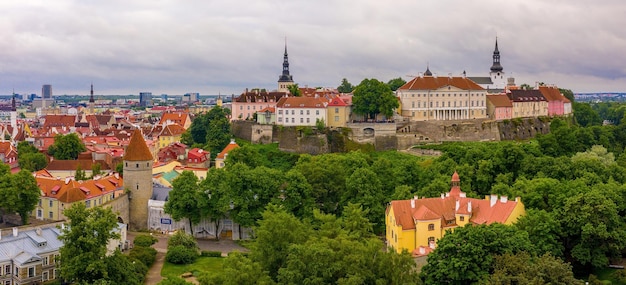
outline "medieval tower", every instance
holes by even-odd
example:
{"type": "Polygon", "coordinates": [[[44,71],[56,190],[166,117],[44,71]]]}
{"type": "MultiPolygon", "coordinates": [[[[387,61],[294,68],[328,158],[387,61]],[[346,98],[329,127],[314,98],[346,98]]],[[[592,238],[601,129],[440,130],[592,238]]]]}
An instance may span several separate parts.
{"type": "Polygon", "coordinates": [[[289,92],[289,86],[294,85],[293,77],[290,73],[289,68],[289,62],[288,60],[287,45],[285,41],[285,47],[283,63],[283,68],[282,73],[279,77],[278,84],[278,92],[289,92]]]}
{"type": "Polygon", "coordinates": [[[123,158],[123,171],[124,185],[129,193],[129,210],[130,218],[129,225],[131,230],[139,230],[148,228],[148,203],[153,191],[152,175],[153,157],[146,143],[140,130],[136,129],[132,135],[130,141],[123,158]]]}

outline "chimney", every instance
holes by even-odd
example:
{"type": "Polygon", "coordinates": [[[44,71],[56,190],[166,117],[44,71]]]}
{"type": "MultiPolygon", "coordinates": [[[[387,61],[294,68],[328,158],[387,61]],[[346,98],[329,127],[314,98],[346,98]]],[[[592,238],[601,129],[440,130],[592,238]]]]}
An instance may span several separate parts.
{"type": "Polygon", "coordinates": [[[415,200],[413,199],[410,200],[411,204],[411,208],[414,209],[415,207],[415,200]]]}
{"type": "Polygon", "coordinates": [[[424,255],[425,253],[425,248],[421,246],[419,248],[419,253],[420,255],[424,255]]]}
{"type": "Polygon", "coordinates": [[[35,231],[36,231],[36,233],[38,236],[42,236],[42,229],[39,227],[37,227],[35,231]]]}
{"type": "Polygon", "coordinates": [[[471,201],[469,201],[467,207],[468,212],[471,214],[472,210],[472,206],[471,201]]]}
{"type": "Polygon", "coordinates": [[[18,229],[17,227],[13,227],[12,230],[13,236],[16,237],[18,236],[18,229]]]}
{"type": "Polygon", "coordinates": [[[460,202],[461,201],[457,200],[455,202],[455,211],[459,211],[458,210],[460,206],[460,202]]]}
{"type": "Polygon", "coordinates": [[[432,249],[435,249],[435,241],[430,241],[429,243],[429,247],[432,249]]]}
{"type": "Polygon", "coordinates": [[[521,202],[521,196],[520,198],[519,196],[515,198],[515,202],[521,202]]]}
{"type": "Polygon", "coordinates": [[[444,199],[445,198],[445,194],[443,193],[441,193],[441,199],[444,199]]]}
{"type": "Polygon", "coordinates": [[[498,199],[498,196],[494,194],[493,193],[490,197],[490,207],[493,207],[496,203],[498,199]]]}
{"type": "Polygon", "coordinates": [[[506,196],[501,196],[500,198],[500,202],[503,203],[507,203],[508,201],[508,197],[506,196]]]}
{"type": "Polygon", "coordinates": [[[61,225],[61,229],[64,230],[65,229],[65,225],[63,222],[61,225]]]}

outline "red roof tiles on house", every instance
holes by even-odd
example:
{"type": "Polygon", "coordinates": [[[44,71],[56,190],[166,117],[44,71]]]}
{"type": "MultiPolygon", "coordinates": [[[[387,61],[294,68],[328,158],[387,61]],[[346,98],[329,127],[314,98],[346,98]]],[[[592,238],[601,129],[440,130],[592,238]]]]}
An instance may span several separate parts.
{"type": "Polygon", "coordinates": [[[125,151],[124,157],[123,159],[127,161],[148,161],[153,160],[152,154],[146,143],[140,130],[136,129],[135,130],[125,151]]]}
{"type": "Polygon", "coordinates": [[[425,76],[423,77],[416,77],[399,88],[399,90],[435,90],[447,86],[453,86],[463,90],[485,90],[481,86],[469,79],[464,77],[441,77],[425,76]]]}

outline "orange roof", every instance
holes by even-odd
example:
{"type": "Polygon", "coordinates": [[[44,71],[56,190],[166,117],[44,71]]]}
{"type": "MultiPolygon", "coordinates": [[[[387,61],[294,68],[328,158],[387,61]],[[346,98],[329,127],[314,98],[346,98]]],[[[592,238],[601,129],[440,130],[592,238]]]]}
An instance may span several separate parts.
{"type": "Polygon", "coordinates": [[[486,96],[488,101],[492,103],[495,107],[512,107],[512,103],[510,99],[506,95],[502,94],[498,95],[488,95],[486,96]]]}
{"type": "Polygon", "coordinates": [[[54,198],[65,203],[71,203],[103,195],[107,195],[123,188],[123,180],[117,173],[95,179],[92,179],[84,181],[77,181],[71,178],[62,179],[37,175],[36,178],[37,183],[44,196],[54,198]]]}
{"type": "Polygon", "coordinates": [[[453,86],[465,90],[485,90],[481,86],[469,79],[464,77],[441,77],[425,76],[423,77],[416,77],[399,88],[399,90],[435,90],[447,86],[453,86]]]}
{"type": "Polygon", "coordinates": [[[541,86],[539,86],[539,89],[543,96],[549,101],[564,101],[563,99],[565,98],[561,93],[559,89],[555,87],[541,86]]]}
{"type": "Polygon", "coordinates": [[[227,154],[232,150],[236,148],[239,148],[239,146],[234,140],[230,140],[232,141],[216,156],[216,159],[225,159],[226,154],[227,154]]]}
{"type": "Polygon", "coordinates": [[[160,121],[159,124],[165,124],[168,120],[183,127],[185,123],[188,118],[188,114],[186,113],[181,112],[177,112],[175,113],[163,113],[160,121]]]}
{"type": "Polygon", "coordinates": [[[180,125],[176,124],[169,124],[171,125],[166,125],[160,135],[161,136],[175,136],[180,135],[186,131],[187,130],[180,125]]]}
{"type": "Polygon", "coordinates": [[[333,98],[332,98],[328,104],[328,106],[347,106],[346,101],[345,103],[343,99],[338,96],[337,96],[333,98]]]}
{"type": "MultiPolygon", "coordinates": [[[[484,199],[467,198],[458,186],[453,186],[449,192],[437,198],[424,198],[420,199],[416,198],[408,200],[399,200],[391,201],[389,206],[393,211],[396,224],[401,226],[403,230],[411,229],[415,229],[415,221],[422,221],[442,219],[442,225],[445,225],[444,220],[455,220],[456,214],[470,215],[470,222],[476,224],[504,223],[511,214],[518,202],[514,200],[510,201],[505,197],[496,197],[484,199]]],[[[458,178],[458,174],[452,179],[457,182],[453,179],[458,178]]]]}
{"type": "Polygon", "coordinates": [[[284,97],[280,98],[276,105],[277,108],[326,108],[327,100],[322,98],[308,97],[284,97]]]}
{"type": "Polygon", "coordinates": [[[123,160],[130,161],[148,161],[153,160],[153,156],[146,143],[140,130],[136,129],[135,130],[125,151],[123,160]]]}

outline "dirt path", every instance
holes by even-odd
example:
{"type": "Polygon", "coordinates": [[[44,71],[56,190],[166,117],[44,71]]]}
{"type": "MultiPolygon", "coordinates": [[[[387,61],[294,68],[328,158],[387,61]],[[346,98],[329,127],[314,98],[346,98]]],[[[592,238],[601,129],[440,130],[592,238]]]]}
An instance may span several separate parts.
{"type": "Polygon", "coordinates": [[[165,252],[163,252],[159,249],[157,249],[157,253],[155,262],[149,270],[146,276],[145,283],[146,284],[157,284],[163,279],[161,275],[161,270],[163,266],[165,259],[165,252]]]}

